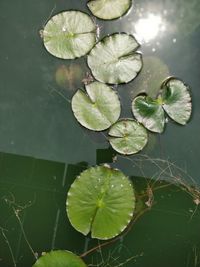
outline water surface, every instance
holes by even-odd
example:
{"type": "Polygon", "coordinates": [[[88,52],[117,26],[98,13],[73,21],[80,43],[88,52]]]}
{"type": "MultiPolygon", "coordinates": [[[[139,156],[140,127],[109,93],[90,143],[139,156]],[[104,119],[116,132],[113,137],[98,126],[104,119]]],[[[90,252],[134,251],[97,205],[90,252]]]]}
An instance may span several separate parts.
{"type": "MultiPolygon", "coordinates": [[[[12,266],[23,267],[32,265],[35,260],[33,252],[37,254],[54,249],[68,249],[80,254],[97,243],[84,237],[72,228],[66,218],[65,209],[66,192],[74,179],[81,171],[89,166],[111,161],[115,154],[110,148],[104,135],[86,130],[77,123],[71,111],[70,100],[77,88],[82,86],[82,80],[86,75],[88,68],[84,58],[72,61],[58,59],[50,55],[44,48],[39,32],[52,15],[64,10],[75,9],[87,12],[86,1],[52,0],[35,1],[25,0],[16,1],[1,0],[0,7],[1,38],[0,47],[0,206],[0,266],[5,267],[12,266]]],[[[189,123],[184,128],[169,120],[163,135],[150,134],[149,144],[140,154],[128,158],[117,155],[113,165],[132,177],[133,183],[141,185],[143,180],[135,177],[145,177],[169,181],[180,176],[189,186],[193,183],[200,186],[199,169],[200,150],[199,145],[200,122],[199,97],[200,80],[199,75],[200,63],[199,58],[200,22],[199,18],[200,4],[199,0],[155,0],[149,1],[143,0],[134,2],[133,8],[122,19],[104,22],[97,19],[96,23],[101,27],[100,38],[114,32],[127,32],[135,35],[141,43],[140,51],[143,53],[144,67],[139,76],[129,84],[117,87],[123,107],[122,117],[131,117],[131,99],[138,93],[144,90],[155,96],[162,80],[169,75],[180,77],[191,87],[193,102],[193,114],[189,123]]],[[[174,267],[197,266],[200,249],[200,239],[199,232],[200,214],[193,197],[179,188],[172,186],[156,194],[156,205],[137,222],[129,234],[111,246],[89,255],[86,261],[98,266],[118,266],[122,261],[127,266],[170,266],[174,267]],[[130,262],[126,261],[134,256],[137,257],[130,262]]]]}

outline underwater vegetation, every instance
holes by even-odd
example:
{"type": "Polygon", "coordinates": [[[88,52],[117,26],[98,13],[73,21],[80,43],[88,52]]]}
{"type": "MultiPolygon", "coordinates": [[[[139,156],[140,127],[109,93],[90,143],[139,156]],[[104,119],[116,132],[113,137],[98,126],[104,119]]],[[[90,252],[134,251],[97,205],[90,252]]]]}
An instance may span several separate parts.
{"type": "Polygon", "coordinates": [[[65,64],[58,66],[55,73],[55,80],[58,86],[62,88],[72,90],[78,86],[79,85],[79,81],[81,81],[84,79],[85,75],[84,71],[83,70],[79,64],[77,64],[63,65],[65,64]]]}

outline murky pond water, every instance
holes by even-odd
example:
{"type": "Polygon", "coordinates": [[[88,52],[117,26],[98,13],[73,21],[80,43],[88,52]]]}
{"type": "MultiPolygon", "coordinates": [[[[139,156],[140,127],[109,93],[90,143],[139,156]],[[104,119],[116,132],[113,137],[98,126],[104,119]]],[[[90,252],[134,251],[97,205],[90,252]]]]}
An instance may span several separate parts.
{"type": "Polygon", "coordinates": [[[143,90],[154,96],[163,79],[170,75],[180,77],[192,88],[193,114],[189,123],[184,127],[169,121],[163,135],[149,134],[149,144],[142,152],[134,156],[126,157],[118,155],[110,148],[103,133],[95,133],[85,129],[79,125],[72,114],[70,101],[77,88],[82,86],[82,80],[86,78],[89,69],[84,58],[71,61],[58,59],[50,55],[44,48],[39,32],[52,15],[64,10],[75,9],[87,12],[86,1],[54,0],[33,1],[27,0],[0,0],[0,11],[1,38],[0,45],[0,206],[0,267],[14,266],[21,267],[32,266],[37,255],[52,249],[67,249],[79,254],[85,253],[90,249],[101,244],[79,234],[70,226],[65,213],[66,192],[74,179],[81,171],[92,165],[104,163],[110,163],[130,176],[140,194],[147,192],[146,204],[155,203],[144,215],[140,216],[128,233],[113,243],[96,250],[85,257],[86,263],[91,266],[161,266],[184,267],[200,266],[200,236],[199,232],[200,216],[197,189],[200,184],[199,172],[200,144],[200,116],[199,99],[200,95],[199,60],[200,21],[199,17],[200,5],[199,0],[169,0],[135,1],[132,9],[121,19],[104,22],[96,20],[100,28],[100,37],[116,32],[127,32],[135,35],[141,44],[140,50],[143,54],[144,66],[139,76],[129,84],[116,87],[123,106],[122,117],[131,117],[131,102],[134,96],[143,90]],[[153,198],[148,190],[148,183],[156,188],[153,198]],[[178,186],[168,184],[175,181],[178,186]]]}

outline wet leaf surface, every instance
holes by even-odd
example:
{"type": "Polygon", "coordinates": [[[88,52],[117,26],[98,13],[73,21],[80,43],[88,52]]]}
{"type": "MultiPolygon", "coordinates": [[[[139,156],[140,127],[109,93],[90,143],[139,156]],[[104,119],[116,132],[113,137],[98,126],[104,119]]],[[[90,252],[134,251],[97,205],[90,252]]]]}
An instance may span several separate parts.
{"type": "Polygon", "coordinates": [[[115,237],[123,231],[131,220],[135,206],[135,199],[133,187],[130,181],[121,171],[104,166],[96,166],[88,169],[81,173],[76,179],[69,190],[67,200],[67,211],[68,217],[73,227],[78,231],[86,235],[90,232],[93,238],[104,239],[109,239],[115,237]]]}
{"type": "Polygon", "coordinates": [[[160,104],[155,100],[147,96],[138,96],[133,100],[132,105],[132,111],[136,119],[141,123],[149,130],[153,132],[162,133],[164,129],[165,121],[164,111],[161,104],[160,104]]]}
{"type": "Polygon", "coordinates": [[[170,117],[172,119],[176,122],[182,125],[184,125],[187,123],[191,116],[192,108],[191,97],[189,91],[189,87],[182,82],[181,80],[174,78],[170,78],[163,83],[163,90],[162,95],[163,103],[163,107],[166,112],[170,117]]]}
{"type": "Polygon", "coordinates": [[[138,152],[143,149],[147,142],[148,138],[146,129],[136,121],[129,119],[125,120],[122,120],[113,125],[109,131],[109,141],[112,147],[118,152],[122,154],[128,155],[137,153],[138,152]]]}
{"type": "Polygon", "coordinates": [[[86,92],[79,89],[73,97],[72,100],[72,109],[76,118],[80,124],[87,128],[91,130],[99,131],[104,130],[108,128],[117,121],[120,115],[121,110],[120,103],[117,93],[110,87],[102,83],[94,82],[85,86],[86,92]]]}
{"type": "Polygon", "coordinates": [[[88,7],[94,16],[95,16],[102,19],[109,20],[118,18],[125,14],[129,9],[131,7],[132,1],[130,0],[122,0],[124,1],[118,0],[92,0],[87,3],[88,7]]]}
{"type": "Polygon", "coordinates": [[[92,20],[89,15],[79,11],[66,11],[58,14],[54,16],[49,20],[44,28],[43,35],[44,45],[48,52],[55,56],[59,58],[66,59],[72,59],[77,58],[83,56],[89,52],[95,44],[96,40],[96,26],[92,20]]]}
{"type": "Polygon", "coordinates": [[[114,84],[128,83],[135,78],[142,67],[142,58],[141,54],[137,53],[136,50],[139,46],[139,45],[135,38],[129,34],[123,33],[118,34],[114,34],[106,37],[95,46],[91,51],[88,56],[88,64],[91,70],[94,77],[98,80],[105,83],[114,84]]]}

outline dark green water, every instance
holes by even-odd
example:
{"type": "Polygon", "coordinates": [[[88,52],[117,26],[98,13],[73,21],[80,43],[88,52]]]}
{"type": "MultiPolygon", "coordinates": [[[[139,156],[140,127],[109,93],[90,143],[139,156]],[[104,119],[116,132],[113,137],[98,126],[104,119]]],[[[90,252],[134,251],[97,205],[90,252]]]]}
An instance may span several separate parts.
{"type": "MultiPolygon", "coordinates": [[[[76,121],[72,113],[69,101],[88,71],[84,58],[73,61],[65,61],[52,57],[44,48],[38,32],[52,15],[66,9],[77,9],[87,12],[86,1],[54,0],[33,1],[27,0],[0,0],[0,20],[1,30],[0,53],[0,225],[0,266],[5,267],[12,266],[23,267],[31,266],[36,261],[31,250],[40,255],[43,251],[54,249],[66,249],[81,254],[98,243],[82,236],[71,227],[66,217],[65,210],[66,193],[73,180],[81,171],[89,166],[106,162],[112,162],[113,152],[102,134],[93,133],[82,128],[76,121]]],[[[107,34],[120,31],[136,34],[142,44],[141,49],[145,64],[142,72],[132,83],[117,87],[123,106],[122,118],[131,116],[130,104],[133,96],[144,89],[154,95],[161,81],[170,74],[182,78],[192,88],[193,106],[193,115],[188,125],[183,127],[169,121],[163,135],[150,134],[150,143],[140,154],[127,158],[118,155],[113,165],[131,177],[135,186],[146,190],[146,181],[142,177],[164,180],[170,182],[179,178],[189,186],[194,183],[200,186],[199,169],[200,147],[200,110],[199,106],[200,88],[199,68],[200,38],[200,0],[156,0],[148,1],[143,0],[134,2],[134,7],[123,19],[107,22],[97,21],[101,29],[100,38],[107,34]]],[[[102,267],[112,266],[165,267],[187,267],[200,266],[200,214],[198,206],[194,202],[195,198],[179,187],[169,186],[155,192],[155,205],[139,219],[128,234],[113,244],[91,254],[85,258],[86,263],[102,267]],[[131,262],[125,262],[133,256],[137,256],[131,262]]]]}

